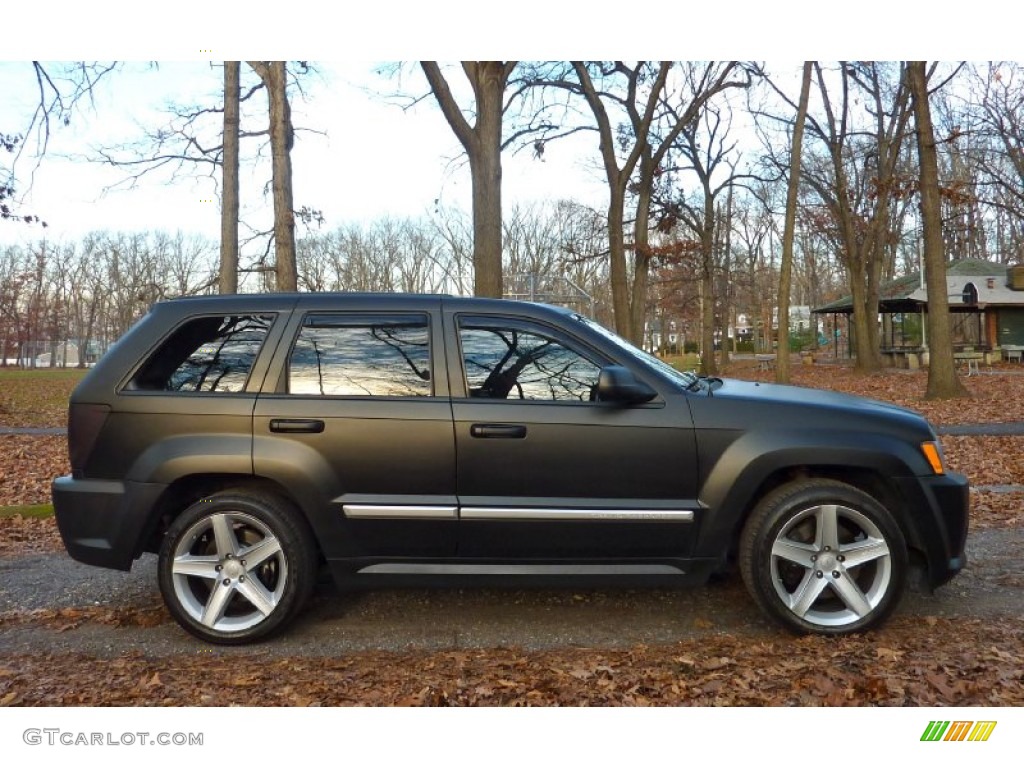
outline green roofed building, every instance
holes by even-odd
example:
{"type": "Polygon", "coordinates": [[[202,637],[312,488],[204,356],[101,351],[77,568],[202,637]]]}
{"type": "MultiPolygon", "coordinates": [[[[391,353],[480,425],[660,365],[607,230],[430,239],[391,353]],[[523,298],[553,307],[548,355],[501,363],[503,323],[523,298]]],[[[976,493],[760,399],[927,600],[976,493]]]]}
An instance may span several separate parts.
{"type": "MultiPolygon", "coordinates": [[[[951,316],[954,350],[958,352],[980,352],[989,363],[1002,358],[1019,360],[1024,349],[1024,267],[973,259],[964,259],[947,263],[947,294],[951,316]]],[[[927,321],[928,296],[922,273],[917,272],[884,284],[880,290],[879,309],[881,328],[881,350],[885,359],[893,365],[915,366],[927,352],[927,321]]],[[[842,340],[845,326],[845,344],[837,343],[841,353],[849,355],[852,345],[850,340],[852,299],[847,296],[813,310],[815,314],[830,317],[836,340],[842,340]]]]}

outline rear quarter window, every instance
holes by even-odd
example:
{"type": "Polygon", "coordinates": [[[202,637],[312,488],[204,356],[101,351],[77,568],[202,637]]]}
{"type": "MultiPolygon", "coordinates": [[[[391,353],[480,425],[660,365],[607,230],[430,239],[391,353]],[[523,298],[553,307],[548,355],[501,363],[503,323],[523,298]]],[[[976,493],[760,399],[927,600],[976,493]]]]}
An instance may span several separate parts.
{"type": "Polygon", "coordinates": [[[129,382],[127,389],[132,390],[190,393],[234,393],[244,391],[250,374],[273,320],[272,315],[217,315],[191,319],[179,327],[159,345],[129,382]]]}

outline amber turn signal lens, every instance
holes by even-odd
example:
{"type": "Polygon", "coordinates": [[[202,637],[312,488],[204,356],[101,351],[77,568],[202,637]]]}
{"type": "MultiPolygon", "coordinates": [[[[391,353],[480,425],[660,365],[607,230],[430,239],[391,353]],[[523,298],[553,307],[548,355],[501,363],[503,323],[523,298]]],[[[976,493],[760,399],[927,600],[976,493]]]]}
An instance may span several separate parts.
{"type": "Polygon", "coordinates": [[[935,474],[940,475],[944,475],[944,469],[941,451],[937,443],[933,442],[926,442],[921,445],[922,450],[932,469],[935,474]]]}

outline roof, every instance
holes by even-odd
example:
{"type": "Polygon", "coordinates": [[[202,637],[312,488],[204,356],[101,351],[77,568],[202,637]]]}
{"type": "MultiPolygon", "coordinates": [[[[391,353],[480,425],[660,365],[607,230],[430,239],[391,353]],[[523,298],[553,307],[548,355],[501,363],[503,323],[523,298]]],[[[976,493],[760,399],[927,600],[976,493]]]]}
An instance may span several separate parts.
{"type": "MultiPolygon", "coordinates": [[[[978,259],[963,259],[948,262],[946,266],[947,292],[951,306],[961,303],[959,299],[968,283],[973,283],[977,291],[978,299],[977,306],[995,305],[1024,306],[1024,291],[1010,289],[1007,284],[1007,271],[1010,265],[978,259]],[[993,286],[989,287],[987,278],[993,278],[993,286]]],[[[928,297],[922,281],[921,272],[915,272],[881,285],[879,310],[896,310],[912,305],[927,305],[928,297]]],[[[847,296],[814,309],[814,313],[848,313],[852,311],[852,296],[847,296]]]]}

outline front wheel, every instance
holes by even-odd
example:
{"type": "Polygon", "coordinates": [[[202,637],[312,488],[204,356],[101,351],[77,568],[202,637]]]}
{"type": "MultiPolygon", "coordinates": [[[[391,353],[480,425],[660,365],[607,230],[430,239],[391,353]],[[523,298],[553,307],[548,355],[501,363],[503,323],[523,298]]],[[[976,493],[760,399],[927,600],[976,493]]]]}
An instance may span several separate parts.
{"type": "Polygon", "coordinates": [[[740,568],[745,583],[754,600],[767,614],[793,632],[835,635],[863,631],[879,624],[894,610],[902,594],[907,568],[906,544],[902,532],[890,513],[875,498],[847,484],[823,478],[794,482],[776,489],[758,505],[744,527],[740,544],[740,568]]]}
{"type": "Polygon", "coordinates": [[[166,534],[159,554],[158,577],[163,598],[174,619],[192,634],[211,643],[238,644],[261,639],[280,629],[298,612],[312,591],[317,563],[309,535],[293,509],[276,499],[258,496],[246,491],[225,491],[202,500],[185,510],[173,523],[166,534]]]}

